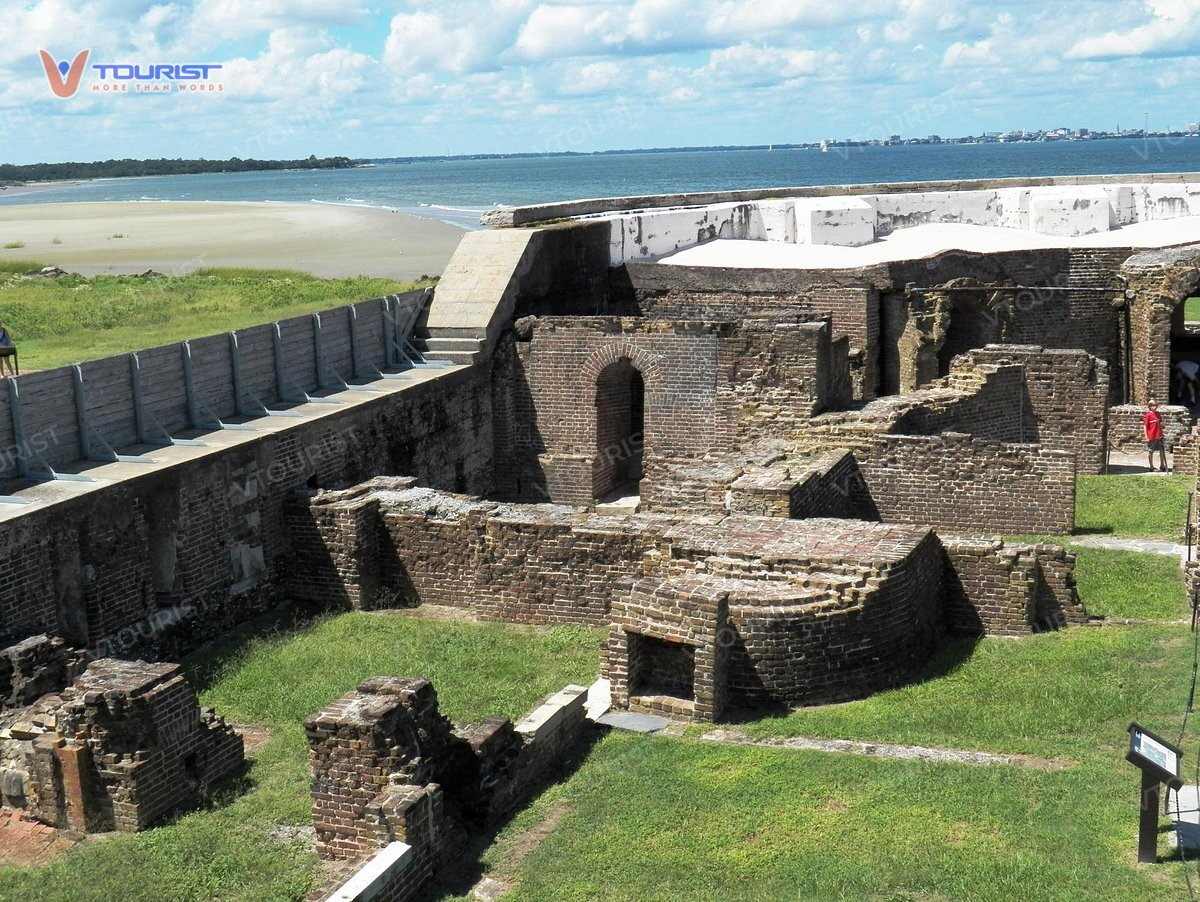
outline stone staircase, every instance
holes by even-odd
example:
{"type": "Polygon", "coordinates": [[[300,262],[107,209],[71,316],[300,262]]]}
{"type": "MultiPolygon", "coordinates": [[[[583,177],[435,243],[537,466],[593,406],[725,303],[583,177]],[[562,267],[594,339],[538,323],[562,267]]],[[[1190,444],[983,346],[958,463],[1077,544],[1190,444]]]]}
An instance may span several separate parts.
{"type": "Polygon", "coordinates": [[[434,335],[428,327],[418,326],[411,340],[412,346],[428,359],[450,361],[456,364],[469,365],[483,360],[487,335],[480,334],[480,330],[467,328],[457,329],[438,329],[434,335]]]}
{"type": "Polygon", "coordinates": [[[483,361],[491,354],[498,336],[510,322],[522,279],[530,268],[534,255],[529,244],[537,230],[521,229],[494,229],[467,233],[442,275],[427,315],[418,325],[412,340],[413,346],[431,359],[448,360],[458,364],[473,364],[483,361]]]}

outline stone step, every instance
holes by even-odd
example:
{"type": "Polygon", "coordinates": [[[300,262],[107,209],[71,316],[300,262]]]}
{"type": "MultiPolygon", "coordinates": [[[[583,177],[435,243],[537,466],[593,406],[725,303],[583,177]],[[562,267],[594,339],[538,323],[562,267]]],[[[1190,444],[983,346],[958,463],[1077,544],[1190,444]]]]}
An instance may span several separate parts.
{"type": "Polygon", "coordinates": [[[443,337],[437,335],[424,338],[414,338],[412,342],[414,347],[431,360],[449,360],[456,364],[470,365],[478,362],[482,357],[483,340],[478,338],[456,337],[443,337]]]}
{"type": "Polygon", "coordinates": [[[414,331],[414,339],[425,339],[435,336],[441,338],[472,338],[482,340],[486,337],[480,329],[471,327],[438,327],[431,331],[427,326],[419,325],[414,331]]]}
{"type": "Polygon", "coordinates": [[[466,352],[471,353],[476,351],[480,348],[481,340],[477,338],[444,337],[440,336],[414,339],[413,344],[420,350],[426,350],[431,353],[452,352],[466,352]]]}

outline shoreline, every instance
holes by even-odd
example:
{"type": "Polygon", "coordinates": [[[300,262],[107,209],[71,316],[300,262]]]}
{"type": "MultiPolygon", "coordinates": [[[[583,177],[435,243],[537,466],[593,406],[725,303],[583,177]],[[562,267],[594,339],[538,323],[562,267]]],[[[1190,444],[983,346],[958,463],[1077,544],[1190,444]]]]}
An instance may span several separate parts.
{"type": "Polygon", "coordinates": [[[56,189],[78,186],[92,180],[60,180],[55,181],[27,183],[12,185],[0,185],[0,197],[39,193],[56,189]]]}
{"type": "Polygon", "coordinates": [[[0,205],[0,261],[31,260],[85,275],[138,273],[150,270],[176,275],[204,267],[240,267],[301,270],[325,278],[366,275],[407,280],[440,274],[466,230],[449,224],[376,207],[336,204],[229,201],[110,201],[0,205]],[[18,248],[2,248],[11,242],[23,245],[18,248]]]}

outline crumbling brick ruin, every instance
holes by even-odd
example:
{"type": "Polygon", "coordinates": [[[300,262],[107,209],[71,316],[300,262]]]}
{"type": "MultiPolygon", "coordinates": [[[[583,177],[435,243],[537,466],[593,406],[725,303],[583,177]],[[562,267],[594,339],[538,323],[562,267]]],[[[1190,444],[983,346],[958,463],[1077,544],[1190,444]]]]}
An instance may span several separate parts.
{"type": "Polygon", "coordinates": [[[33,699],[25,692],[0,715],[0,782],[4,804],[24,810],[44,823],[77,833],[110,831],[135,832],[194,802],[244,763],[242,738],[211,710],[201,708],[179,665],[100,659],[85,666],[75,655],[62,655],[61,643],[41,635],[21,642],[22,651],[60,657],[60,673],[82,672],[68,683],[33,699]]]}
{"type": "Polygon", "coordinates": [[[514,726],[507,717],[494,717],[477,724],[454,725],[439,712],[435,689],[426,679],[379,677],[367,681],[305,721],[312,773],[313,818],[319,855],[333,859],[361,859],[399,842],[404,848],[401,872],[387,883],[390,898],[406,898],[428,882],[461,846],[468,832],[493,825],[517,805],[583,740],[585,688],[570,686],[547,699],[514,726]]]}
{"type": "MultiPolygon", "coordinates": [[[[5,797],[32,805],[50,821],[142,827],[233,766],[235,739],[211,714],[189,713],[183,735],[166,729],[165,698],[195,712],[179,672],[130,660],[170,660],[285,600],[330,609],[374,610],[423,602],[459,606],[481,617],[528,623],[581,623],[605,630],[602,664],[616,706],[715,721],[742,708],[782,708],[859,698],[913,678],[946,635],[1021,635],[1087,621],[1073,583],[1073,555],[1040,537],[1073,532],[1076,475],[1105,473],[1110,450],[1140,447],[1140,415],[1147,400],[1171,401],[1170,365],[1200,356],[1200,332],[1184,323],[1183,302],[1200,284],[1200,248],[1066,247],[987,253],[956,251],[841,269],[703,267],[659,258],[713,240],[824,241],[815,211],[842,218],[863,241],[923,222],[992,222],[1050,235],[1078,213],[1036,185],[1006,184],[870,186],[850,205],[812,189],[731,196],[620,199],[500,212],[504,227],[466,234],[435,292],[387,298],[207,339],[20,377],[0,400],[0,540],[7,576],[0,590],[0,699],[22,738],[5,739],[5,797]],[[166,773],[177,794],[151,792],[166,773]],[[80,470],[81,480],[54,481],[65,467],[80,470]]],[[[350,856],[403,836],[412,873],[428,876],[421,838],[489,815],[505,791],[487,800],[463,788],[526,757],[518,726],[449,727],[420,683],[382,679],[363,687],[308,725],[320,774],[315,814],[323,852],[350,856]],[[431,758],[410,749],[403,724],[419,724],[441,751],[431,758]]],[[[1189,186],[1158,177],[1088,186],[1084,213],[1110,204],[1108,224],[1163,218],[1190,202],[1189,186]]],[[[1177,468],[1195,473],[1200,449],[1188,407],[1164,404],[1177,468]]]]}

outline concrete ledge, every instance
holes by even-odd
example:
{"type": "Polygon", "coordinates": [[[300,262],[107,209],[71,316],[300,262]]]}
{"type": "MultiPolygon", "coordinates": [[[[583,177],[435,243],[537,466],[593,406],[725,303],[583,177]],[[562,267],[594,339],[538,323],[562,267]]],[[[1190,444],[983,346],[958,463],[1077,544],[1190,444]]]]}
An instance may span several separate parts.
{"type": "Polygon", "coordinates": [[[585,687],[570,685],[553,695],[523,718],[515,727],[516,731],[524,736],[527,740],[535,743],[556,730],[569,718],[583,711],[588,693],[585,687]]]}
{"type": "Polygon", "coordinates": [[[530,206],[494,211],[483,217],[482,224],[499,227],[522,226],[564,218],[601,213],[683,206],[693,206],[786,198],[889,194],[929,191],[966,191],[1046,186],[1145,184],[1168,184],[1200,181],[1200,173],[1152,173],[1139,174],[988,179],[764,188],[764,189],[604,198],[599,198],[530,206]]]}
{"type": "Polygon", "coordinates": [[[413,847],[400,842],[392,842],[373,857],[348,881],[327,898],[327,902],[366,902],[377,897],[380,893],[389,888],[390,884],[411,864],[415,856],[413,847]]]}

